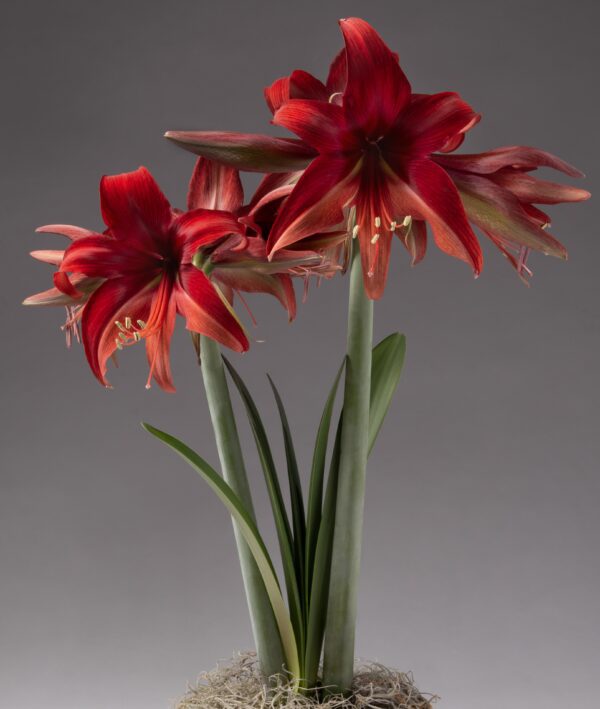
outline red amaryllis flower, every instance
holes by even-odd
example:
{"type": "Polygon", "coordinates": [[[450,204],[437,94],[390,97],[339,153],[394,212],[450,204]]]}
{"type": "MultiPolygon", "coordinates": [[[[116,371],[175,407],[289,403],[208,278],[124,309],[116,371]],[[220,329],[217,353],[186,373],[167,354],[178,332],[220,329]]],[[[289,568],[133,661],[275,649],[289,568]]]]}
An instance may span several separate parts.
{"type": "Polygon", "coordinates": [[[169,347],[177,312],[185,317],[187,329],[204,334],[237,351],[244,351],[249,347],[246,334],[231,308],[203,271],[193,265],[192,258],[202,245],[217,243],[229,235],[240,232],[240,223],[227,211],[197,209],[183,214],[173,210],[149,172],[143,167],[133,172],[102,178],[100,189],[102,215],[107,227],[103,234],[88,232],[80,234],[60,257],[59,269],[54,278],[56,289],[71,299],[70,304],[85,303],[81,315],[81,329],[86,355],[93,373],[106,386],[106,361],[116,350],[145,339],[150,371],[148,385],[153,377],[164,390],[173,391],[169,359],[169,347]],[[84,279],[100,279],[101,283],[88,297],[82,283],[89,283],[84,279]]]}
{"type": "MultiPolygon", "coordinates": [[[[406,217],[428,221],[438,246],[446,252],[469,263],[477,274],[483,264],[480,247],[469,225],[456,188],[444,169],[431,159],[432,152],[456,149],[466,131],[478,121],[478,115],[456,94],[414,95],[397,59],[370,25],[360,19],[352,18],[340,22],[345,42],[345,52],[337,58],[326,86],[320,89],[310,75],[298,72],[267,90],[267,100],[275,111],[273,123],[291,129],[315,155],[276,220],[269,238],[270,254],[343,221],[345,207],[356,207],[355,234],[359,236],[366,290],[372,298],[380,297],[384,289],[393,234],[406,217]]],[[[170,133],[166,136],[190,150],[239,165],[258,169],[265,156],[254,162],[247,145],[267,145],[269,170],[283,169],[288,163],[289,147],[280,150],[264,136],[251,139],[246,135],[220,134],[213,139],[210,134],[170,133]]]]}
{"type": "Polygon", "coordinates": [[[565,259],[567,254],[565,247],[546,231],[550,224],[550,217],[534,205],[584,201],[590,197],[590,193],[585,190],[536,178],[530,173],[540,167],[552,168],[573,177],[583,177],[580,171],[553,155],[537,149],[521,146],[509,146],[479,154],[447,155],[435,155],[434,160],[447,171],[458,189],[469,219],[487,235],[506,257],[524,281],[532,274],[527,265],[527,259],[530,249],[565,259]]]}

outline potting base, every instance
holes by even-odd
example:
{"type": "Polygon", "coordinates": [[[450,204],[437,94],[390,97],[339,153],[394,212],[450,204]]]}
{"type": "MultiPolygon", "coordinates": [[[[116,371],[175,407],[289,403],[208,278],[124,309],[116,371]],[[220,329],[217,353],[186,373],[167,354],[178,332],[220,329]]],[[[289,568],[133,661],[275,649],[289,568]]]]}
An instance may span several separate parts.
{"type": "Polygon", "coordinates": [[[362,664],[357,666],[353,684],[353,692],[350,697],[328,696],[320,703],[314,698],[296,693],[283,676],[274,681],[272,688],[267,690],[264,686],[255,653],[244,653],[233,659],[230,663],[219,666],[214,670],[201,675],[198,685],[189,689],[185,697],[176,705],[176,709],[272,709],[323,707],[330,709],[385,709],[431,709],[437,697],[420,693],[414,685],[412,675],[396,671],[375,663],[362,664]]]}

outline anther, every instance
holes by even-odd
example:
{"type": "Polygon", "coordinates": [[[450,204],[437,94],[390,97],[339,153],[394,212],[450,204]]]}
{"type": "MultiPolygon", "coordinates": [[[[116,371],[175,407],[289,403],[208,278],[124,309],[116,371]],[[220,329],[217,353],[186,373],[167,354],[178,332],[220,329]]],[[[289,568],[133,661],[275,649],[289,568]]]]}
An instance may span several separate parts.
{"type": "Polygon", "coordinates": [[[353,239],[357,238],[359,231],[359,225],[355,225],[353,228],[352,233],[352,237],[353,239]]]}
{"type": "Polygon", "coordinates": [[[375,225],[376,228],[379,229],[381,225],[381,218],[378,216],[376,216],[374,221],[375,225]]]}
{"type": "Polygon", "coordinates": [[[118,334],[120,339],[124,342],[127,342],[128,338],[126,334],[123,332],[119,332],[118,334]]]}
{"type": "Polygon", "coordinates": [[[393,219],[390,223],[390,231],[394,232],[396,230],[397,226],[397,222],[394,220],[393,219]]]}
{"type": "Polygon", "coordinates": [[[412,221],[412,216],[408,215],[406,215],[402,223],[403,228],[404,227],[407,227],[411,225],[412,221]]]}
{"type": "Polygon", "coordinates": [[[381,234],[378,233],[374,234],[371,240],[371,244],[376,244],[380,237],[380,235],[381,234]]]}
{"type": "Polygon", "coordinates": [[[126,332],[126,330],[122,323],[119,321],[115,321],[115,324],[122,332],[126,332]]]}
{"type": "Polygon", "coordinates": [[[138,319],[137,322],[138,326],[143,329],[146,327],[146,322],[140,319],[138,319]]]}
{"type": "Polygon", "coordinates": [[[132,326],[132,321],[130,317],[126,317],[125,320],[125,328],[128,330],[130,330],[132,326]]]}
{"type": "Polygon", "coordinates": [[[140,333],[137,331],[136,330],[133,334],[133,337],[135,342],[139,342],[141,339],[140,333]]]}
{"type": "Polygon", "coordinates": [[[117,338],[115,338],[115,343],[118,350],[122,350],[123,349],[123,345],[119,339],[117,338]]]}

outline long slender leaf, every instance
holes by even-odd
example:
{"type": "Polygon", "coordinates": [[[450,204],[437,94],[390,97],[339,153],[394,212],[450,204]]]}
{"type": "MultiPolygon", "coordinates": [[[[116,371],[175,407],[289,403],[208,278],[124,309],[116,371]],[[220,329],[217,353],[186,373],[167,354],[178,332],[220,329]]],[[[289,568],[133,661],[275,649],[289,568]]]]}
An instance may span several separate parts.
{"type": "Polygon", "coordinates": [[[404,361],[406,346],[406,339],[404,335],[395,333],[388,336],[373,349],[372,356],[369,425],[368,448],[370,454],[389,407],[395,390],[398,384],[404,361]]]}
{"type": "Polygon", "coordinates": [[[272,508],[279,543],[291,617],[298,641],[301,658],[305,644],[305,635],[299,586],[294,564],[293,545],[293,538],[272,454],[265,429],[255,404],[248,390],[240,376],[227,358],[223,357],[231,377],[239,392],[245,407],[256,444],[272,508]]]}
{"type": "MultiPolygon", "coordinates": [[[[300,590],[304,589],[305,567],[305,557],[306,523],[301,482],[298,467],[293,441],[284,405],[280,395],[271,377],[267,375],[271,387],[273,392],[281,422],[286,458],[292,515],[294,551],[294,559],[296,571],[296,576],[300,590]]],[[[302,614],[306,618],[305,601],[301,593],[302,614]]]]}
{"type": "Polygon", "coordinates": [[[335,522],[336,505],[341,451],[341,435],[343,414],[340,414],[330,466],[323,508],[323,512],[316,545],[312,578],[305,659],[304,664],[304,684],[307,689],[312,689],[316,686],[318,669],[320,660],[326,623],[335,522]]]}
{"type": "Polygon", "coordinates": [[[212,467],[194,451],[176,438],[144,422],[143,427],[151,434],[171,448],[195,469],[221,500],[237,522],[246,542],[251,550],[262,576],[276,619],[289,670],[293,677],[300,678],[300,665],[295,634],[285,602],[282,596],[275,572],[268,551],[254,522],[240,500],[230,487],[212,467]]]}
{"type": "Polygon", "coordinates": [[[307,508],[307,521],[306,544],[305,604],[307,608],[312,581],[314,558],[322,515],[324,480],[328,442],[332,415],[338,386],[345,364],[345,359],[339,369],[326,401],[317,432],[312,462],[309,487],[309,494],[307,508]]]}

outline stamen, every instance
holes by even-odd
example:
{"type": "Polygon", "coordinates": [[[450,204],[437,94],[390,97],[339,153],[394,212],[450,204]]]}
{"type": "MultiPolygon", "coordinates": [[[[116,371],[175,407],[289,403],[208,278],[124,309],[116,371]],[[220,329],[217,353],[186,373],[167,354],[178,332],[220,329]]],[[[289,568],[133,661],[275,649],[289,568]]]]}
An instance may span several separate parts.
{"type": "Polygon", "coordinates": [[[359,233],[359,225],[355,225],[353,228],[352,233],[352,237],[353,239],[357,238],[357,237],[359,233]]]}
{"type": "Polygon", "coordinates": [[[123,345],[119,338],[115,338],[115,343],[118,350],[123,350],[123,345]]]}
{"type": "Polygon", "coordinates": [[[375,245],[378,241],[380,237],[380,235],[381,234],[377,233],[375,234],[374,234],[371,240],[371,244],[375,245]]]}
{"type": "Polygon", "coordinates": [[[143,329],[147,326],[146,325],[145,321],[138,319],[137,322],[138,326],[143,329]]]}
{"type": "Polygon", "coordinates": [[[123,332],[126,332],[126,330],[122,323],[119,321],[115,321],[115,325],[123,332]]]}
{"type": "Polygon", "coordinates": [[[126,330],[130,330],[132,326],[132,321],[130,317],[125,317],[125,328],[126,330]]]}
{"type": "Polygon", "coordinates": [[[124,342],[127,342],[129,338],[128,337],[124,332],[119,332],[118,335],[120,339],[124,342]]]}
{"type": "Polygon", "coordinates": [[[141,340],[141,336],[139,332],[137,331],[136,330],[133,334],[133,337],[135,342],[139,342],[141,340]]]}
{"type": "Polygon", "coordinates": [[[379,229],[381,225],[381,218],[378,216],[376,216],[374,221],[375,225],[376,228],[379,229]]]}
{"type": "Polygon", "coordinates": [[[411,225],[412,221],[412,216],[408,215],[406,215],[402,223],[402,226],[406,228],[407,227],[411,225]]]}

